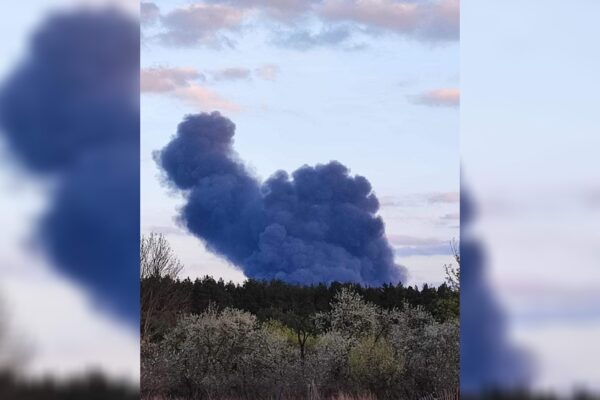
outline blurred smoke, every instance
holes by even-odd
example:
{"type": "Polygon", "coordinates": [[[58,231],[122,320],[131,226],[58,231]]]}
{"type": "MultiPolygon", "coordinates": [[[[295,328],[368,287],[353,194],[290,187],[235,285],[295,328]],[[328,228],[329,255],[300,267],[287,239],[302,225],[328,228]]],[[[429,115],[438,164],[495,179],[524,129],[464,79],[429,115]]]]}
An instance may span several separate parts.
{"type": "MultiPolygon", "coordinates": [[[[526,2],[500,2],[489,0],[462,0],[461,5],[461,156],[469,191],[477,200],[478,218],[470,223],[462,238],[476,242],[485,249],[485,259],[479,263],[484,269],[489,288],[470,302],[484,301],[491,293],[502,310],[505,340],[525,350],[536,364],[527,389],[565,397],[580,389],[600,393],[600,345],[600,271],[598,264],[600,249],[598,193],[598,150],[600,146],[598,102],[600,59],[596,51],[600,28],[596,18],[600,13],[600,3],[592,1],[533,0],[526,2]]],[[[466,314],[472,306],[464,300],[461,304],[463,331],[480,326],[482,338],[488,335],[487,316],[466,314]]],[[[494,328],[489,346],[481,351],[494,353],[496,346],[504,348],[494,328]]],[[[500,373],[512,376],[521,363],[518,359],[501,367],[500,373]]],[[[484,256],[470,256],[466,246],[464,269],[471,269],[468,256],[476,260],[484,256]]],[[[513,380],[500,381],[501,389],[510,389],[513,380]]],[[[466,282],[462,287],[464,299],[470,290],[466,282]]],[[[468,350],[466,335],[462,339],[463,351],[468,350]]]]}
{"type": "Polygon", "coordinates": [[[461,392],[466,395],[475,395],[499,388],[509,391],[526,388],[530,383],[532,371],[531,361],[523,351],[518,349],[508,340],[505,316],[488,281],[484,248],[469,230],[477,211],[473,200],[463,186],[461,193],[460,211],[461,215],[460,270],[461,291],[460,306],[461,323],[460,342],[461,355],[460,362],[460,374],[461,392]]]}
{"type": "Polygon", "coordinates": [[[51,15],[32,36],[27,54],[0,88],[0,127],[11,155],[32,175],[53,181],[53,192],[49,199],[49,210],[39,223],[38,240],[60,272],[84,286],[101,306],[137,328],[139,316],[139,31],[137,22],[115,10],[79,10],[51,15]]]}
{"type": "Polygon", "coordinates": [[[405,268],[395,264],[392,249],[385,236],[384,223],[377,214],[379,203],[367,179],[361,176],[351,176],[348,168],[336,161],[314,167],[304,166],[293,172],[291,177],[284,171],[277,172],[263,183],[249,173],[233,149],[234,123],[215,112],[188,116],[179,124],[176,135],[166,147],[155,155],[171,186],[183,192],[187,201],[180,213],[180,219],[190,232],[204,240],[209,250],[219,254],[242,269],[247,276],[260,279],[279,279],[289,282],[305,284],[338,281],[377,285],[406,280],[405,268]]]}

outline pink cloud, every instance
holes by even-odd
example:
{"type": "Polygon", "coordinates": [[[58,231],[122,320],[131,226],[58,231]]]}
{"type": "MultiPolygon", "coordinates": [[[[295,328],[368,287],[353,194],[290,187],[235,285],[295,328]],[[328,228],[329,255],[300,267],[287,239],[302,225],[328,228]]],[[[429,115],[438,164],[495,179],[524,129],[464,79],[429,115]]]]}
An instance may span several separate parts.
{"type": "Polygon", "coordinates": [[[425,92],[416,96],[411,96],[414,103],[428,106],[441,107],[458,107],[460,103],[460,93],[459,89],[455,88],[442,88],[425,92]]]}
{"type": "Polygon", "coordinates": [[[225,99],[210,89],[197,85],[191,85],[191,86],[178,89],[173,93],[174,96],[191,104],[200,110],[207,111],[217,110],[232,111],[236,112],[241,110],[241,106],[234,102],[225,99]]]}
{"type": "Polygon", "coordinates": [[[199,110],[206,111],[220,110],[225,111],[240,111],[241,107],[237,104],[224,98],[214,91],[197,83],[204,82],[206,77],[198,71],[192,68],[160,68],[154,68],[142,69],[141,74],[141,93],[154,93],[165,94],[182,100],[192,105],[199,110]]]}
{"type": "Polygon", "coordinates": [[[201,80],[201,81],[205,80],[204,75],[198,71],[192,68],[168,68],[159,67],[155,68],[141,69],[140,80],[140,88],[141,92],[167,92],[175,90],[182,87],[189,86],[194,81],[201,80]]]}

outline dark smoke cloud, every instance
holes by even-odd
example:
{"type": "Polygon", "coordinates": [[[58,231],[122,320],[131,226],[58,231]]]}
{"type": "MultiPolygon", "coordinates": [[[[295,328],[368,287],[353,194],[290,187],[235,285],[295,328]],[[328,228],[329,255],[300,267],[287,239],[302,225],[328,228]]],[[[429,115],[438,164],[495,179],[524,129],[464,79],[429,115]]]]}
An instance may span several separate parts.
{"type": "Polygon", "coordinates": [[[136,326],[139,315],[139,31],[138,24],[114,11],[79,11],[50,17],[33,36],[27,56],[3,84],[0,93],[0,124],[5,141],[15,158],[35,176],[55,178],[57,185],[49,200],[50,208],[40,223],[38,237],[58,270],[81,284],[91,292],[96,301],[136,326]]]}
{"type": "Polygon", "coordinates": [[[487,282],[485,272],[485,255],[482,246],[467,231],[475,216],[474,203],[463,189],[460,200],[461,232],[460,255],[461,259],[460,340],[461,359],[460,364],[460,374],[461,390],[463,394],[477,395],[493,389],[510,390],[526,388],[532,377],[531,361],[526,353],[513,345],[507,337],[505,316],[493,295],[493,291],[487,282]]]}
{"type": "Polygon", "coordinates": [[[167,183],[183,192],[187,201],[180,211],[180,221],[189,231],[203,240],[209,250],[221,255],[234,264],[242,268],[247,276],[260,279],[279,279],[289,282],[307,284],[320,282],[347,281],[374,285],[405,280],[406,276],[404,268],[395,264],[392,250],[385,236],[384,223],[377,214],[379,203],[367,179],[361,176],[352,176],[346,167],[335,161],[314,167],[304,166],[289,175],[283,171],[278,171],[262,184],[249,173],[233,149],[234,124],[217,112],[187,116],[178,126],[177,134],[165,148],[155,154],[156,160],[166,174],[167,183]]]}

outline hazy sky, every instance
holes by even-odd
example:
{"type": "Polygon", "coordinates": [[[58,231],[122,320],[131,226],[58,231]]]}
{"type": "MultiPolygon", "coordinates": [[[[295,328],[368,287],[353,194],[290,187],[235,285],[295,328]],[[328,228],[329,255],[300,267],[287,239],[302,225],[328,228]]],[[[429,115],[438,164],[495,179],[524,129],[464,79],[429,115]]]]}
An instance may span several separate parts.
{"type": "Polygon", "coordinates": [[[600,3],[592,0],[569,2],[554,0],[517,1],[463,0],[461,6],[461,144],[463,184],[474,195],[481,212],[475,228],[488,255],[488,276],[508,315],[509,333],[532,357],[537,368],[534,385],[539,388],[567,391],[575,387],[588,387],[600,390],[599,346],[600,320],[600,286],[598,218],[600,214],[598,179],[598,149],[600,145],[598,104],[600,59],[598,48],[600,3]]]}
{"type": "Polygon", "coordinates": [[[184,273],[193,277],[206,274],[240,281],[244,278],[241,272],[205,250],[200,240],[185,233],[173,220],[181,200],[162,186],[152,152],[163,147],[175,132],[176,126],[186,114],[218,110],[236,123],[235,147],[243,161],[263,180],[279,169],[290,172],[301,166],[337,160],[348,166],[352,172],[368,178],[381,202],[387,235],[397,252],[397,261],[408,268],[411,283],[442,283],[444,275],[443,264],[451,261],[449,241],[458,237],[459,152],[458,145],[459,58],[457,2],[334,1],[316,2],[291,0],[278,2],[260,1],[245,2],[227,1],[197,2],[159,1],[142,5],[143,35],[142,60],[142,232],[158,231],[165,233],[186,266],[184,273]]]}

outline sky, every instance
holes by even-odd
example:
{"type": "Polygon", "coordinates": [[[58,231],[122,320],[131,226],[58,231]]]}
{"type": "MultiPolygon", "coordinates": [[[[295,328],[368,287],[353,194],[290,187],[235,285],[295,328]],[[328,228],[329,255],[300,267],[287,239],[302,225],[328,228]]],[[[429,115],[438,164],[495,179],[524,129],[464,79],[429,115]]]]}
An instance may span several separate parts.
{"type": "Polygon", "coordinates": [[[218,110],[236,124],[235,148],[243,162],[263,181],[278,170],[293,171],[305,164],[312,165],[337,160],[369,180],[382,205],[380,212],[386,225],[386,234],[396,252],[396,262],[408,267],[408,284],[443,283],[445,263],[451,263],[450,240],[458,239],[459,143],[459,75],[458,2],[326,1],[321,3],[302,1],[238,1],[197,2],[160,1],[142,4],[142,142],[141,147],[142,233],[164,232],[185,267],[182,275],[194,278],[206,274],[238,282],[246,279],[240,270],[205,250],[203,243],[174,222],[182,199],[166,187],[151,152],[163,148],[175,133],[177,125],[187,114],[218,110]]]}

